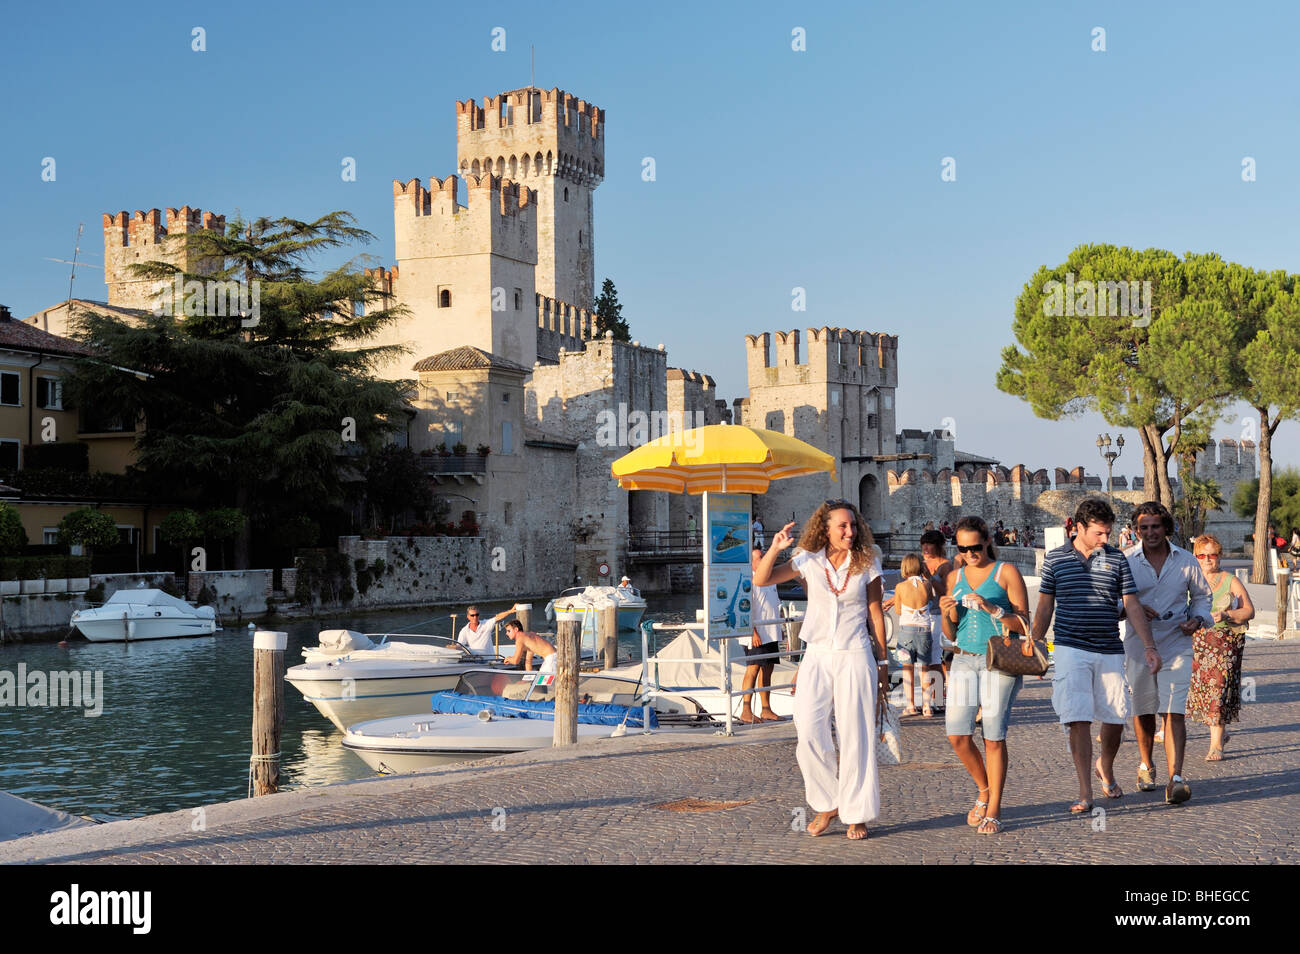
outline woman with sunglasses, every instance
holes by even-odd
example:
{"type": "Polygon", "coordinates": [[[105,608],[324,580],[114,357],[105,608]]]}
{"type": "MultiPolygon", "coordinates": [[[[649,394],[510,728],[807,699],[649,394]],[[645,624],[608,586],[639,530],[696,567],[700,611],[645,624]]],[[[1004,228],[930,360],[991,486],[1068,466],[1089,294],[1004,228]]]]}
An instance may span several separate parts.
{"type": "Polygon", "coordinates": [[[1193,635],[1193,668],[1188,696],[1186,715],[1210,725],[1211,742],[1206,761],[1221,761],[1224,746],[1228,740],[1225,729],[1227,724],[1237,720],[1240,709],[1240,688],[1245,632],[1256,611],[1246,588],[1234,575],[1220,568],[1221,543],[1214,535],[1205,534],[1193,540],[1193,553],[1212,591],[1211,613],[1214,624],[1213,628],[1197,630],[1193,635]]]}
{"type": "Polygon", "coordinates": [[[1001,832],[1000,809],[1009,759],[1005,741],[1010,709],[1022,685],[1022,678],[987,668],[988,639],[1004,631],[1029,634],[1028,594],[1020,572],[1009,563],[997,562],[987,525],[981,518],[968,516],[959,521],[956,528],[957,556],[940,603],[945,634],[956,644],[947,687],[945,719],[949,742],[980,790],[966,821],[982,835],[1001,832]],[[982,709],[983,758],[973,739],[977,712],[982,709]]]}
{"type": "Polygon", "coordinates": [[[808,828],[808,835],[821,836],[836,816],[849,825],[847,838],[857,840],[867,838],[866,825],[880,814],[876,754],[878,708],[886,698],[888,663],[882,605],[883,585],[880,562],[874,556],[871,532],[855,506],[844,500],[826,500],[811,516],[789,562],[776,567],[776,558],[793,540],[793,521],[779,530],[754,572],[754,586],[776,585],[802,576],[808,599],[801,634],[806,650],[795,680],[804,687],[796,692],[794,719],[798,735],[797,758],[804,780],[807,803],[818,814],[808,828]],[[832,727],[832,713],[841,751],[837,761],[832,727]]]}

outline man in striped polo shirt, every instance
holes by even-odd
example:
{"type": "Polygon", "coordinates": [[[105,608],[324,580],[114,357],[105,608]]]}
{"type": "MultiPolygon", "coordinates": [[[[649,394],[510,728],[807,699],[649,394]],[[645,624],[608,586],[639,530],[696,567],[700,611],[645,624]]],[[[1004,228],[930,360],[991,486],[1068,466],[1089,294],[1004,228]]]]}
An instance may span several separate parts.
{"type": "Polygon", "coordinates": [[[1113,764],[1129,709],[1124,660],[1124,646],[1119,634],[1119,608],[1122,604],[1144,648],[1144,663],[1154,675],[1162,665],[1145,615],[1138,600],[1136,585],[1124,553],[1107,543],[1114,521],[1114,513],[1105,501],[1091,497],[1082,502],[1073,517],[1077,532],[1073,540],[1048,553],[1044,562],[1032,634],[1037,641],[1044,638],[1055,614],[1053,666],[1053,705],[1062,724],[1068,727],[1070,746],[1078,778],[1080,798],[1069,806],[1072,814],[1089,813],[1092,808],[1092,775],[1095,771],[1107,798],[1119,798],[1123,794],[1113,777],[1113,764]],[[1101,720],[1101,754],[1094,766],[1092,762],[1091,722],[1101,720]]]}

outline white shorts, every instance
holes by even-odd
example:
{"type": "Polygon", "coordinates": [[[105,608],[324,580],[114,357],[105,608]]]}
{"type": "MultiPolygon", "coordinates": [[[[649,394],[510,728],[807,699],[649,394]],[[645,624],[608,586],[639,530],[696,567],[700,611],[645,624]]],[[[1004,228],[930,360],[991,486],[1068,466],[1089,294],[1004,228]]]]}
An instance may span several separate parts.
{"type": "Polygon", "coordinates": [[[1053,706],[1062,724],[1098,721],[1108,724],[1124,724],[1129,715],[1128,696],[1124,667],[1126,657],[1122,654],[1101,654],[1057,644],[1053,653],[1053,706]]]}
{"type": "Polygon", "coordinates": [[[930,665],[938,665],[942,663],[943,645],[943,632],[941,615],[932,615],[931,630],[931,657],[929,661],[930,665]]]}
{"type": "Polygon", "coordinates": [[[1163,660],[1161,669],[1153,676],[1144,661],[1126,657],[1126,674],[1131,696],[1132,714],[1137,716],[1161,713],[1185,714],[1192,670],[1192,655],[1188,653],[1163,660]]]}
{"type": "Polygon", "coordinates": [[[558,657],[557,652],[544,657],[538,672],[543,674],[556,672],[556,668],[558,657]]]}

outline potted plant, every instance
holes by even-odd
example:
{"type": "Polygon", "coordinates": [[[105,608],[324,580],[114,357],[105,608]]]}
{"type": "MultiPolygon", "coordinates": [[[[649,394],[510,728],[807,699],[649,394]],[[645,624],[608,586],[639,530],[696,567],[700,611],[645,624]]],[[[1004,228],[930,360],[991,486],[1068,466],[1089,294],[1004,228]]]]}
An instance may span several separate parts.
{"type": "Polygon", "coordinates": [[[467,452],[467,446],[462,442],[457,442],[452,449],[452,454],[459,457],[464,457],[467,452]]]}
{"type": "Polygon", "coordinates": [[[477,446],[476,451],[477,454],[483,457],[488,456],[491,452],[490,445],[481,443],[477,446]]]}
{"type": "Polygon", "coordinates": [[[451,451],[449,450],[444,441],[444,443],[439,446],[438,451],[438,455],[443,458],[451,456],[451,451]]]}

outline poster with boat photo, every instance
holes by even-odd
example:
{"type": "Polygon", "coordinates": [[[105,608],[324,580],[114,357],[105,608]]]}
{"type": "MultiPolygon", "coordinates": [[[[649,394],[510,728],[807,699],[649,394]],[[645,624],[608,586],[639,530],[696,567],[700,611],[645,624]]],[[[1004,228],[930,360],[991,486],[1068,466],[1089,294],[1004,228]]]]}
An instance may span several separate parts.
{"type": "Polygon", "coordinates": [[[748,635],[751,631],[752,573],[750,558],[751,495],[706,493],[704,497],[704,524],[706,535],[704,603],[708,621],[708,632],[711,637],[748,635]]]}

